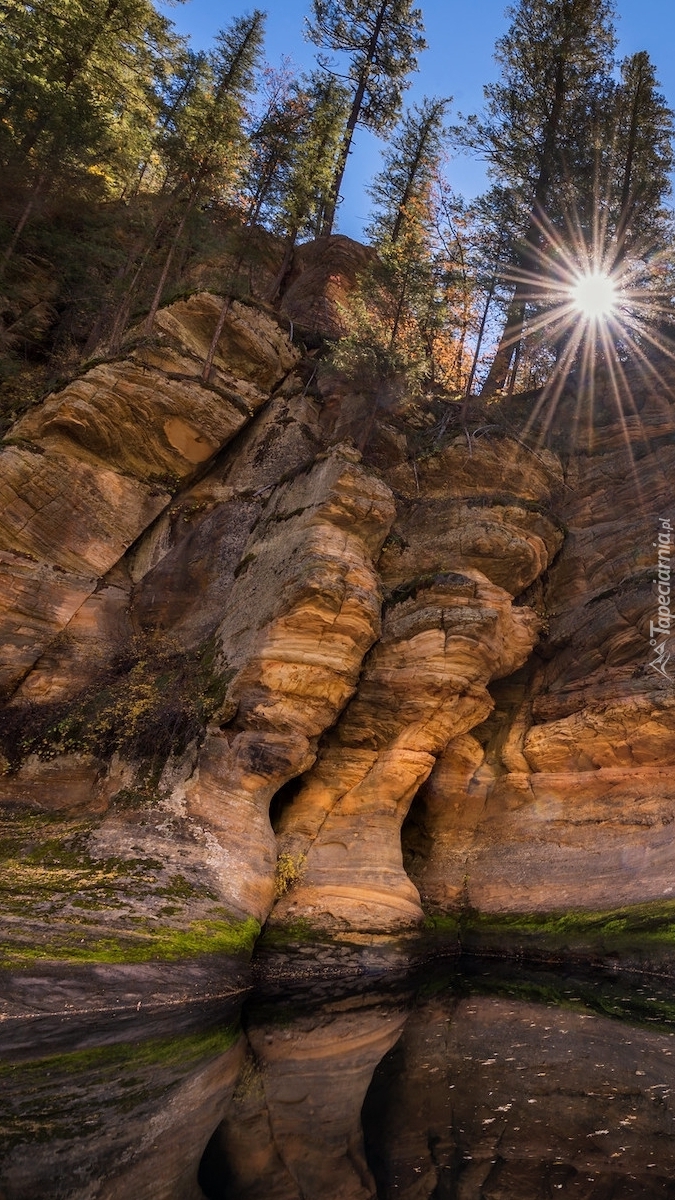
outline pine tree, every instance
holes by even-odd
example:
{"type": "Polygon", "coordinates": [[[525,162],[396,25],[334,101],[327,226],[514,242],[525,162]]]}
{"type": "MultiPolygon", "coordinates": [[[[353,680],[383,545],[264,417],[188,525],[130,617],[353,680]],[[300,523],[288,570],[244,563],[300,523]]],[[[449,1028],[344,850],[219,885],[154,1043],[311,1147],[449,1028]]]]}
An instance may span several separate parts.
{"type": "Polygon", "coordinates": [[[422,105],[414,105],[405,114],[384,155],[382,169],[368,190],[375,203],[375,214],[367,230],[368,238],[378,251],[378,260],[373,269],[373,301],[377,295],[376,307],[386,330],[387,351],[394,359],[400,349],[410,369],[413,358],[427,358],[423,326],[429,331],[435,322],[431,316],[437,291],[438,274],[435,270],[433,238],[434,216],[431,195],[443,150],[444,133],[443,120],[449,101],[424,98],[422,105]]]}
{"type": "Polygon", "coordinates": [[[177,116],[173,133],[163,147],[167,166],[167,182],[179,219],[170,243],[145,323],[146,332],[152,330],[174,255],[191,212],[201,199],[225,199],[231,191],[237,178],[246,146],[244,125],[246,100],[254,85],[255,69],[262,49],[265,15],[259,10],[234,20],[229,27],[218,34],[215,48],[208,56],[209,76],[190,95],[188,101],[177,116]]]}
{"type": "Polygon", "coordinates": [[[464,230],[464,206],[456,199],[441,172],[445,138],[443,119],[449,100],[426,100],[408,110],[386,151],[383,165],[370,190],[377,207],[367,232],[378,256],[363,273],[350,304],[351,330],[334,353],[334,364],[357,380],[359,389],[371,393],[372,406],[362,439],[366,443],[379,409],[404,389],[410,395],[434,385],[456,390],[465,368],[465,341],[472,314],[464,230]]]}
{"type": "Polygon", "coordinates": [[[209,71],[207,54],[203,51],[195,52],[187,47],[180,47],[163,78],[158,92],[159,109],[152,133],[152,138],[147,155],[139,165],[138,174],[129,188],[129,194],[137,194],[142,189],[161,192],[167,189],[167,165],[165,151],[166,144],[176,137],[181,115],[189,105],[192,97],[200,87],[204,87],[209,71]]]}
{"type": "Polygon", "coordinates": [[[11,0],[4,8],[0,39],[0,154],[7,177],[27,192],[27,198],[3,258],[4,269],[38,201],[60,187],[78,182],[79,188],[118,194],[148,147],[159,106],[157,85],[181,42],[171,34],[170,23],[157,12],[150,0],[64,0],[56,6],[44,0],[11,0]]]}
{"type": "MultiPolygon", "coordinates": [[[[388,133],[394,126],[400,114],[403,90],[408,86],[407,76],[417,69],[417,56],[425,47],[421,10],[411,7],[412,0],[313,0],[313,22],[308,23],[308,36],[317,46],[348,57],[346,76],[351,86],[352,100],[324,218],[322,232],[329,235],[332,231],[344,174],[355,129],[358,124],[378,134],[388,133]]],[[[327,73],[338,73],[330,56],[319,56],[320,65],[327,73]]]]}
{"type": "Polygon", "coordinates": [[[295,246],[299,238],[318,236],[321,231],[326,207],[330,203],[331,189],[341,145],[348,102],[348,91],[334,80],[321,74],[314,74],[303,82],[301,93],[305,107],[304,119],[299,124],[295,143],[273,227],[285,237],[285,252],[281,267],[270,296],[273,301],[278,297],[291,268],[295,246]]]}
{"type": "Polygon", "coordinates": [[[469,273],[478,296],[482,296],[473,353],[465,390],[464,416],[468,409],[474,382],[480,365],[484,339],[489,327],[491,310],[495,304],[505,313],[510,297],[510,288],[505,277],[513,263],[513,230],[519,227],[519,209],[513,193],[508,189],[496,185],[470,205],[468,217],[473,231],[469,251],[469,273]]]}
{"type": "Polygon", "coordinates": [[[435,249],[433,259],[434,281],[433,300],[425,327],[433,373],[431,383],[441,382],[446,389],[458,394],[465,391],[471,364],[469,337],[478,327],[476,308],[477,287],[473,248],[476,232],[470,207],[455,194],[447,179],[440,171],[433,185],[432,198],[435,249]]]}
{"type": "Polygon", "coordinates": [[[242,192],[244,203],[244,222],[249,227],[258,224],[268,225],[273,221],[278,208],[292,160],[295,147],[307,116],[307,101],[286,60],[279,71],[268,65],[263,68],[261,85],[257,91],[263,104],[254,119],[248,134],[248,157],[242,181],[242,192]]]}
{"type": "Polygon", "coordinates": [[[496,57],[503,71],[500,81],[485,88],[487,106],[484,120],[473,120],[463,134],[465,142],[482,151],[501,185],[513,190],[523,215],[515,261],[517,278],[498,350],[482,391],[487,396],[504,387],[511,361],[522,336],[526,307],[531,288],[524,276],[536,270],[543,228],[557,216],[555,205],[565,194],[570,165],[566,158],[566,147],[573,142],[581,111],[587,112],[596,84],[610,75],[615,42],[612,0],[520,0],[507,33],[497,42],[496,57]]]}
{"type": "Polygon", "coordinates": [[[664,244],[668,219],[663,202],[671,191],[671,175],[674,163],[673,145],[674,115],[659,90],[654,67],[644,50],[624,60],[621,66],[621,82],[616,89],[614,110],[612,114],[615,191],[612,233],[616,248],[616,261],[623,260],[633,249],[648,248],[652,250],[664,244]]]}
{"type": "Polygon", "coordinates": [[[427,193],[436,174],[443,149],[444,134],[443,121],[450,100],[429,99],[425,97],[421,105],[414,105],[406,114],[384,155],[383,167],[368,190],[375,204],[375,216],[367,232],[370,239],[377,244],[386,236],[395,244],[401,234],[409,204],[427,193]]]}

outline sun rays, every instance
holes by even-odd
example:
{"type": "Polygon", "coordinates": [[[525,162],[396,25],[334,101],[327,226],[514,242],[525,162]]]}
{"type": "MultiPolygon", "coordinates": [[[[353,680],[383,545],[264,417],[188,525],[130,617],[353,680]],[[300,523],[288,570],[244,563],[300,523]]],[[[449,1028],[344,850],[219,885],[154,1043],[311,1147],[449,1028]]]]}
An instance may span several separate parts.
{"type": "Polygon", "coordinates": [[[600,322],[608,319],[614,311],[617,300],[617,287],[611,275],[600,272],[580,275],[571,288],[570,297],[573,304],[581,317],[588,321],[600,322]]]}
{"type": "MultiPolygon", "coordinates": [[[[594,441],[596,408],[601,391],[604,405],[609,399],[632,460],[634,436],[641,424],[627,372],[670,393],[672,387],[659,372],[658,360],[675,359],[675,344],[663,331],[673,318],[673,253],[644,245],[631,247],[629,254],[617,240],[609,237],[599,216],[589,239],[578,220],[570,220],[563,233],[544,220],[539,223],[539,246],[529,251],[530,270],[513,270],[507,278],[524,292],[527,313],[523,337],[546,348],[550,358],[550,369],[525,427],[541,446],[546,441],[565,395],[566,417],[573,399],[572,427],[565,430],[578,447],[584,442],[590,447],[594,441]]],[[[602,215],[602,203],[596,209],[602,215]]]]}

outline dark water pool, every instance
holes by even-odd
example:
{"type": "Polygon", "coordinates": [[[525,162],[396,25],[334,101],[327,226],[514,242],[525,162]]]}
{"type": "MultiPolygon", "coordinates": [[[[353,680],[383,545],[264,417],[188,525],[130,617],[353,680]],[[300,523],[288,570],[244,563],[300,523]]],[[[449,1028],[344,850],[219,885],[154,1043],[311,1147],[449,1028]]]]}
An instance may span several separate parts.
{"type": "Polygon", "coordinates": [[[594,1200],[675,1197],[675,988],[635,977],[526,970],[469,960],[392,983],[382,979],[257,990],[242,1007],[156,1018],[139,1014],[138,1025],[59,1029],[58,1039],[7,1051],[0,1067],[3,1155],[0,1183],[1,1200],[394,1200],[549,1200],[554,1197],[594,1200]]]}

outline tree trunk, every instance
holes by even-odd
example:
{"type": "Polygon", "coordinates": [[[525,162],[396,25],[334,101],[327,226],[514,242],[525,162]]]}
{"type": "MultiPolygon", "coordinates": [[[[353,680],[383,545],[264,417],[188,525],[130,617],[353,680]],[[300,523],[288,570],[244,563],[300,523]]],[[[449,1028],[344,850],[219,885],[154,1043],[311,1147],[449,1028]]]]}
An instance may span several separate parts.
{"type": "Polygon", "coordinates": [[[352,138],[360,115],[364,97],[375,55],[385,16],[391,0],[382,0],[358,82],[346,127],[340,155],[329,199],[326,206],[321,232],[322,236],[329,236],[332,232],[344,174],[351,147],[352,138]]]}
{"type": "Polygon", "coordinates": [[[274,303],[279,299],[285,290],[284,286],[292,268],[296,243],[298,234],[298,227],[294,226],[290,231],[287,237],[284,256],[281,267],[271,289],[268,299],[268,303],[274,303]]]}
{"type": "Polygon", "coordinates": [[[396,308],[393,326],[390,338],[389,347],[390,354],[394,350],[395,344],[398,334],[399,327],[403,313],[405,303],[407,299],[407,292],[410,273],[407,272],[403,280],[396,308]]]}
{"type": "Polygon", "coordinates": [[[495,270],[486,299],[479,329],[470,372],[461,411],[462,422],[466,420],[471,397],[471,393],[488,316],[496,288],[499,263],[499,258],[495,266],[495,270]]]}
{"type": "Polygon", "coordinates": [[[176,249],[195,200],[195,192],[189,200],[172,241],[162,270],[144,326],[144,332],[147,336],[152,333],[155,318],[160,305],[162,296],[176,249]]]}
{"type": "Polygon", "coordinates": [[[205,362],[201,377],[203,383],[208,384],[215,356],[220,338],[222,334],[226,318],[231,305],[232,298],[228,296],[224,299],[205,362]]]}
{"type": "Polygon", "coordinates": [[[510,399],[513,395],[515,388],[516,379],[520,363],[522,348],[522,338],[518,343],[514,357],[508,389],[508,398],[510,399]]]}
{"type": "MultiPolygon", "coordinates": [[[[203,382],[208,383],[219,340],[222,334],[227,314],[231,306],[232,296],[226,296],[212,338],[201,376],[203,382]]],[[[240,269],[245,258],[247,248],[250,242],[253,232],[254,226],[251,222],[247,229],[245,238],[231,272],[231,278],[230,288],[234,287],[240,269]]]]}
{"type": "Polygon", "coordinates": [[[488,374],[480,393],[482,398],[490,398],[503,388],[507,379],[515,348],[519,345],[522,337],[525,317],[525,301],[523,297],[523,285],[519,283],[516,287],[507,311],[507,316],[497,351],[494,357],[488,374]]]}
{"type": "Polygon", "coordinates": [[[46,172],[42,172],[25,206],[9,243],[0,261],[0,281],[4,279],[7,267],[12,257],[24,229],[38,199],[42,194],[46,180],[46,172]]]}

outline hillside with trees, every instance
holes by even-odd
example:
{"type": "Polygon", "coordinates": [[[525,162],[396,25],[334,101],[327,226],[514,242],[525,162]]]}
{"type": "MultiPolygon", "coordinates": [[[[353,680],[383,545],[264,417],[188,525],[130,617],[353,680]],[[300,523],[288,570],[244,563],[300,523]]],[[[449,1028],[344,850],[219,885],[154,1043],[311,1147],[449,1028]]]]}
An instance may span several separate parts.
{"type": "Polygon", "coordinates": [[[339,225],[340,195],[355,130],[366,127],[383,141],[383,168],[369,184],[372,207],[367,236],[377,256],[362,274],[345,312],[345,340],[325,349],[342,371],[366,373],[375,388],[442,394],[449,402],[533,390],[576,364],[582,352],[574,318],[560,301],[575,272],[608,271],[620,279],[622,318],[611,340],[620,359],[667,347],[672,316],[673,269],[671,191],[673,116],[644,50],[618,63],[612,0],[520,0],[495,51],[501,77],[485,89],[485,111],[453,124],[450,97],[431,97],[406,108],[404,98],[425,46],[423,12],[406,0],[311,0],[305,34],[318,49],[312,73],[298,76],[288,60],[275,67],[265,59],[265,13],[255,8],[220,30],[208,52],[196,52],[149,0],[29,0],[8,0],[0,28],[0,152],[5,185],[0,203],[3,409],[5,425],[39,394],[95,357],[115,355],[130,324],[151,332],[158,307],[203,285],[220,295],[278,306],[290,279],[297,245],[330,235],[339,225]],[[453,190],[452,153],[469,150],[487,160],[492,186],[470,204],[453,190]]]}

